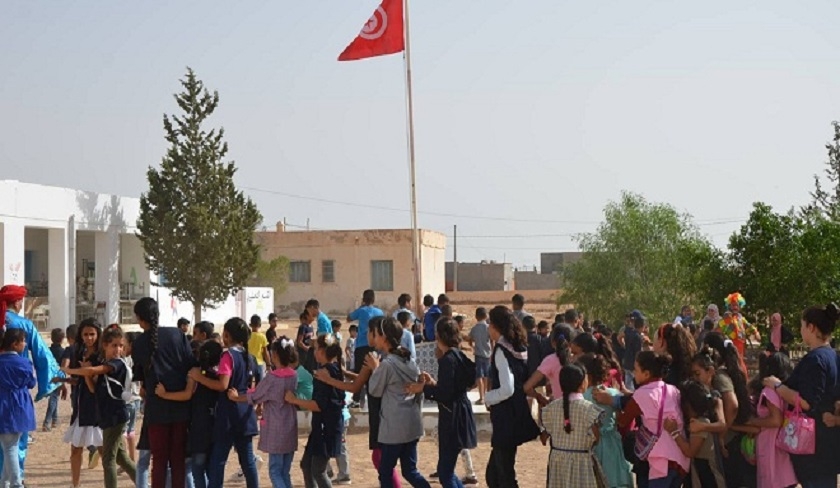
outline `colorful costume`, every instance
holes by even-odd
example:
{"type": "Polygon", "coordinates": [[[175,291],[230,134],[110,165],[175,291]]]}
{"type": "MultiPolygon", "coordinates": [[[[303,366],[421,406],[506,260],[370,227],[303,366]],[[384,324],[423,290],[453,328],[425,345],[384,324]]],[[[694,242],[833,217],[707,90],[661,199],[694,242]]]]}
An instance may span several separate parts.
{"type": "Polygon", "coordinates": [[[744,358],[747,338],[758,334],[757,329],[747,322],[739,310],[747,304],[741,293],[735,292],[726,297],[725,302],[727,312],[721,320],[717,323],[716,331],[721,333],[728,339],[732,341],[741,356],[742,364],[744,358]],[[738,311],[731,311],[732,305],[737,305],[738,311]]]}
{"type": "MultiPolygon", "coordinates": [[[[26,295],[26,290],[23,286],[7,285],[0,288],[0,316],[4,321],[0,326],[0,328],[17,329],[23,329],[26,334],[26,343],[21,355],[25,357],[30,357],[34,365],[38,387],[36,401],[46,397],[52,393],[58,386],[50,381],[54,378],[64,376],[48,347],[41,337],[33,323],[29,320],[19,315],[14,310],[7,310],[7,304],[23,299],[26,295]]],[[[21,472],[23,474],[27,448],[29,440],[28,432],[24,432],[19,442],[19,457],[21,472]]],[[[0,456],[0,472],[2,472],[3,460],[0,456]]]]}

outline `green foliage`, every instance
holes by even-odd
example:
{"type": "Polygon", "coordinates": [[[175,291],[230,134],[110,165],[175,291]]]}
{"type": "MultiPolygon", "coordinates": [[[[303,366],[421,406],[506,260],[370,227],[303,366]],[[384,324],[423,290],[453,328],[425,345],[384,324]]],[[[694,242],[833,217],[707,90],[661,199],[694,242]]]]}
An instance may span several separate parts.
{"type": "Polygon", "coordinates": [[[201,307],[225,300],[231,293],[241,288],[256,270],[260,247],[253,242],[253,234],[262,218],[254,203],[235,187],[233,179],[236,169],[232,161],[224,161],[228,148],[223,129],[206,131],[202,126],[219,104],[218,92],[210,93],[189,67],[186,78],[180,81],[185,90],[174,97],[183,114],[163,117],[163,122],[169,147],[159,169],[150,167],[147,173],[150,188],[141,197],[141,214],[137,223],[138,235],[144,246],[146,263],[149,269],[166,278],[166,284],[176,298],[193,303],[196,311],[196,321],[200,320],[201,307]]]}
{"type": "Polygon", "coordinates": [[[595,232],[578,236],[579,245],[584,254],[582,260],[564,267],[563,274],[567,285],[557,303],[572,303],[592,316],[610,321],[619,319],[632,309],[641,309],[652,321],[673,319],[683,305],[703,301],[717,284],[716,274],[725,267],[723,256],[701,235],[689,216],[681,214],[669,205],[650,203],[638,195],[624,192],[619,202],[610,202],[604,210],[605,219],[595,232]]]}
{"type": "Polygon", "coordinates": [[[760,202],[755,204],[749,219],[730,239],[730,254],[734,265],[732,269],[737,286],[748,301],[747,313],[758,323],[765,323],[766,318],[774,312],[780,312],[791,323],[795,324],[802,311],[809,306],[823,305],[836,299],[840,280],[840,222],[833,221],[822,211],[815,209],[798,212],[792,210],[785,214],[774,213],[770,206],[760,202]]]}
{"type": "Polygon", "coordinates": [[[260,259],[257,263],[255,272],[247,281],[247,286],[260,287],[270,287],[274,289],[275,298],[285,292],[288,283],[289,267],[289,260],[284,256],[280,256],[272,260],[268,261],[260,259]]]}

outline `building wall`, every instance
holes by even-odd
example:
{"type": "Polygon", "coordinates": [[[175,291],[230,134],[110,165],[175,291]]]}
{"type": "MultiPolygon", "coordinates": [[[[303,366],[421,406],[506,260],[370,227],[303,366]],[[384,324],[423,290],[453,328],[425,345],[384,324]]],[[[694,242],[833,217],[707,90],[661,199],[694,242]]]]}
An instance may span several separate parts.
{"type": "MultiPolygon", "coordinates": [[[[482,263],[458,263],[458,276],[457,291],[498,291],[514,289],[514,275],[512,265],[507,263],[480,262],[482,263]]],[[[454,262],[446,262],[446,282],[451,284],[454,280],[454,262]]]]}
{"type": "Polygon", "coordinates": [[[32,269],[26,272],[31,276],[31,281],[47,281],[49,268],[48,259],[48,234],[46,229],[34,228],[27,228],[24,235],[25,243],[25,250],[32,253],[32,269]]]}
{"type": "MultiPolygon", "coordinates": [[[[20,182],[12,180],[1,180],[0,185],[0,225],[2,231],[0,250],[0,267],[3,283],[25,284],[25,252],[31,250],[46,254],[47,259],[34,259],[32,277],[39,280],[44,272],[49,282],[49,307],[50,325],[65,326],[75,320],[77,270],[83,257],[97,262],[97,270],[116,270],[120,263],[120,234],[134,234],[134,225],[139,215],[139,199],[20,182]],[[81,236],[82,256],[78,255],[77,236],[81,236]],[[97,241],[108,245],[102,246],[95,253],[97,241]]],[[[97,282],[97,300],[106,302],[103,321],[114,322],[119,318],[119,279],[97,282]]]]}
{"type": "MultiPolygon", "coordinates": [[[[262,256],[266,261],[283,255],[291,261],[310,261],[310,283],[289,282],[285,293],[275,297],[277,305],[299,308],[302,303],[311,298],[319,299],[323,309],[328,311],[345,312],[353,309],[359,305],[363,291],[372,287],[371,260],[393,260],[393,291],[377,291],[377,304],[386,308],[394,306],[399,295],[407,292],[414,296],[411,230],[307,231],[285,231],[279,223],[277,232],[259,232],[255,235],[263,247],[262,256]],[[322,263],[325,259],[334,261],[334,283],[323,282],[322,263]]],[[[444,291],[444,268],[445,236],[438,232],[421,230],[422,294],[438,294],[444,291]]]]}
{"type": "Polygon", "coordinates": [[[579,252],[551,252],[549,253],[541,253],[541,261],[540,272],[543,274],[550,274],[555,273],[563,266],[581,260],[583,253],[579,252]]]}
{"type": "Polygon", "coordinates": [[[542,274],[535,271],[515,271],[515,280],[516,290],[556,290],[560,288],[559,276],[556,274],[542,274]]]}

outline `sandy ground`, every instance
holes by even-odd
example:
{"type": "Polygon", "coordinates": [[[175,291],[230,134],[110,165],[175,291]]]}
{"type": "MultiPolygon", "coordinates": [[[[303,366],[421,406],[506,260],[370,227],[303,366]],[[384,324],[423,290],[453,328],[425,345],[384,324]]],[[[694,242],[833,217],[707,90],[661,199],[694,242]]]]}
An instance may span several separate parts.
{"type": "MultiPolygon", "coordinates": [[[[60,403],[60,426],[51,432],[34,432],[35,441],[30,447],[26,465],[26,480],[29,488],[56,487],[70,487],[69,446],[61,441],[69,419],[71,405],[66,401],[60,403]]],[[[353,486],[378,487],[377,476],[371,464],[367,441],[368,435],[366,431],[350,432],[348,438],[353,486]]],[[[545,469],[548,452],[538,441],[521,446],[517,464],[518,478],[521,486],[545,486],[545,469]]],[[[419,468],[425,476],[436,470],[437,449],[432,439],[428,438],[419,442],[419,468]]],[[[489,437],[481,437],[478,448],[472,451],[473,460],[480,482],[480,486],[485,486],[481,481],[484,477],[484,471],[490,452],[489,437]]],[[[103,474],[101,466],[91,470],[84,466],[82,472],[82,487],[99,487],[103,485],[103,474]]],[[[234,477],[238,467],[235,455],[230,458],[227,471],[229,481],[224,486],[245,487],[244,480],[234,477]]],[[[306,438],[304,434],[300,439],[300,449],[296,454],[292,472],[292,479],[295,486],[304,486],[298,464],[306,438]]],[[[267,461],[259,466],[260,486],[270,487],[267,464],[268,456],[260,454],[267,461]]],[[[40,426],[46,409],[46,400],[36,403],[37,419],[40,426]]],[[[134,486],[133,482],[123,475],[118,486],[127,488],[134,486]]],[[[463,469],[459,464],[458,473],[463,476],[463,469]]]]}

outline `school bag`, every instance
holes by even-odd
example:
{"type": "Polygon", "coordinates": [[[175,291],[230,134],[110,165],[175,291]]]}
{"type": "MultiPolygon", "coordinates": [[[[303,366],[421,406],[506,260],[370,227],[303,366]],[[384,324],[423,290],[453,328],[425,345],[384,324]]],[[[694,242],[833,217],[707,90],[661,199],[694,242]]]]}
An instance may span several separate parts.
{"type": "Polygon", "coordinates": [[[133,377],[132,370],[125,358],[119,358],[118,360],[122,362],[125,368],[125,379],[123,383],[121,383],[116,379],[108,375],[104,375],[105,381],[105,385],[108,395],[115,400],[121,400],[126,403],[130,403],[134,400],[134,396],[131,390],[131,385],[133,377]],[[122,391],[119,397],[114,394],[111,386],[112,384],[121,387],[122,391]]]}

